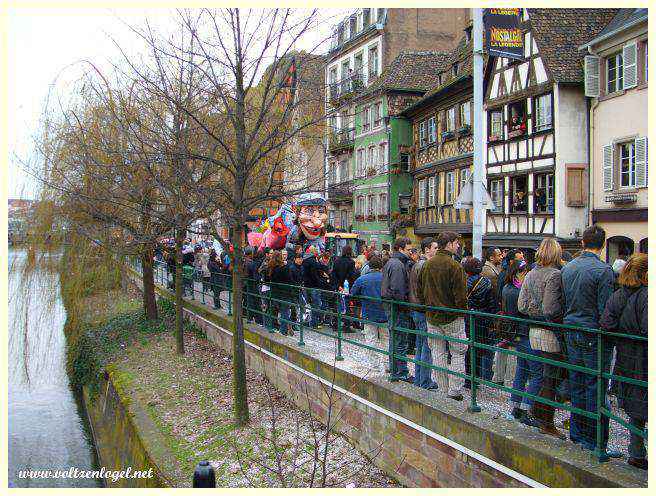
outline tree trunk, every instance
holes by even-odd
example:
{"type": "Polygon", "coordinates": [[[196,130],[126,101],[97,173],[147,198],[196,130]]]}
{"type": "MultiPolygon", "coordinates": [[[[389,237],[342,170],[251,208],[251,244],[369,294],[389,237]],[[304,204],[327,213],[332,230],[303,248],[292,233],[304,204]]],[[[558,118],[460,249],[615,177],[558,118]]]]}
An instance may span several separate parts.
{"type": "Polygon", "coordinates": [[[153,250],[152,245],[148,244],[142,254],[142,273],[143,291],[142,296],[145,315],[148,320],[154,320],[158,318],[158,313],[156,304],[154,278],[153,257],[153,250]]]}
{"type": "Polygon", "coordinates": [[[234,330],[232,343],[233,365],[233,383],[234,417],[237,426],[245,426],[249,420],[249,413],[247,391],[244,334],[242,308],[243,283],[242,234],[243,227],[238,222],[233,228],[231,241],[234,248],[233,265],[233,295],[232,299],[233,307],[234,330]]]}
{"type": "Polygon", "coordinates": [[[184,230],[178,228],[175,235],[176,249],[175,256],[176,260],[175,279],[175,306],[176,310],[175,331],[177,350],[177,354],[184,354],[183,321],[183,299],[182,295],[183,291],[182,251],[183,237],[184,230]]]}

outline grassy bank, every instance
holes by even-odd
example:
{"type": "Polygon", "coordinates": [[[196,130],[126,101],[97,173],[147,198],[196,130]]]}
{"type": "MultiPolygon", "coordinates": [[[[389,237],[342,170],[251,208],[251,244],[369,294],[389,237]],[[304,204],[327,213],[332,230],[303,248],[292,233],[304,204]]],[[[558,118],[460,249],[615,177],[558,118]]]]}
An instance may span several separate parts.
{"type": "Polygon", "coordinates": [[[170,451],[178,461],[178,467],[167,467],[178,487],[189,487],[196,462],[208,459],[215,469],[218,487],[332,486],[337,487],[388,487],[397,485],[340,436],[326,433],[325,428],[275,390],[263,376],[250,370],[247,374],[251,424],[239,430],[232,422],[232,358],[206,339],[202,332],[191,323],[185,326],[185,356],[177,355],[173,330],[174,310],[167,301],[160,302],[160,320],[146,322],[137,293],[113,290],[85,297],[85,310],[71,359],[71,378],[76,385],[88,385],[93,395],[105,370],[110,371],[115,387],[122,390],[122,395],[142,405],[163,435],[170,451]]]}

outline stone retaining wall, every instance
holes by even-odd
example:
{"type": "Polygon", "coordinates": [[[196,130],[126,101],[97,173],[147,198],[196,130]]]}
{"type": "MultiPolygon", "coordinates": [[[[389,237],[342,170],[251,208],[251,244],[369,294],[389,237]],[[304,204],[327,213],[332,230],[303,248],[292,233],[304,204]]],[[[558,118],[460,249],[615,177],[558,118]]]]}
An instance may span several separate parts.
{"type": "Polygon", "coordinates": [[[139,403],[117,385],[117,381],[110,372],[100,386],[100,392],[94,398],[87,387],[83,387],[83,396],[101,465],[108,471],[122,471],[129,467],[134,471],[152,469],[153,478],[122,478],[114,482],[110,479],[105,479],[107,487],[169,487],[173,485],[172,480],[166,473],[178,463],[174,457],[168,452],[162,435],[139,403]]]}
{"type": "MultiPolygon", "coordinates": [[[[337,429],[354,442],[361,452],[372,455],[375,464],[408,487],[646,487],[646,479],[624,463],[615,461],[601,465],[572,443],[554,441],[535,431],[502,419],[493,419],[487,414],[467,412],[462,404],[457,405],[406,384],[364,379],[321,360],[287,338],[269,332],[257,325],[245,325],[247,366],[265,375],[277,388],[301,407],[309,405],[312,412],[326,424],[328,390],[334,389],[335,410],[342,412],[337,429]]],[[[193,301],[184,301],[185,318],[195,321],[206,333],[209,339],[228,352],[232,349],[232,318],[193,301]]],[[[157,291],[160,297],[172,298],[172,293],[158,286],[157,291]]]]}

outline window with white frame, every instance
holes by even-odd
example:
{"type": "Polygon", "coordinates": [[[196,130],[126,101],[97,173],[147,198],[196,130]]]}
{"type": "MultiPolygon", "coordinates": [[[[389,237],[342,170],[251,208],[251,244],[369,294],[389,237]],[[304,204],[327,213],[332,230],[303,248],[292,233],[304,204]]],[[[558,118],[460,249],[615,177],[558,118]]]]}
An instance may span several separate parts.
{"type": "Polygon", "coordinates": [[[366,173],[369,174],[371,168],[375,168],[376,160],[374,155],[376,150],[376,146],[372,145],[368,148],[367,161],[367,168],[366,173]]]}
{"type": "Polygon", "coordinates": [[[330,162],[328,168],[328,184],[332,184],[336,183],[336,166],[335,162],[330,162]]]}
{"type": "Polygon", "coordinates": [[[374,77],[378,75],[378,46],[376,45],[369,48],[368,58],[368,62],[369,82],[374,77]]]}
{"type": "Polygon", "coordinates": [[[470,169],[468,168],[463,168],[465,169],[460,169],[459,176],[459,193],[462,192],[464,187],[468,180],[471,173],[470,169]]]}
{"type": "Polygon", "coordinates": [[[539,174],[535,176],[534,207],[534,211],[537,213],[554,213],[554,173],[548,173],[546,174],[539,174]]]}
{"type": "Polygon", "coordinates": [[[368,195],[368,214],[367,212],[368,217],[375,217],[377,212],[376,197],[376,195],[368,195]]]}
{"type": "Polygon", "coordinates": [[[333,210],[329,210],[328,215],[328,224],[332,226],[336,225],[335,224],[335,211],[333,210]]]}
{"type": "Polygon", "coordinates": [[[357,197],[356,210],[356,215],[361,216],[363,216],[365,212],[365,196],[361,195],[357,197]]]}
{"type": "Polygon", "coordinates": [[[493,203],[493,207],[490,211],[497,213],[502,213],[504,209],[503,208],[503,179],[494,179],[489,182],[489,193],[493,203]]]}
{"type": "Polygon", "coordinates": [[[387,144],[388,143],[384,142],[379,144],[379,151],[378,155],[379,163],[379,167],[381,172],[387,172],[388,167],[387,150],[387,144]]]}
{"type": "Polygon", "coordinates": [[[422,147],[426,146],[427,142],[426,130],[427,126],[426,127],[427,121],[423,121],[419,123],[419,143],[420,147],[422,147]]]}
{"type": "Polygon", "coordinates": [[[362,109],[362,132],[367,132],[369,131],[370,123],[370,108],[371,107],[367,106],[362,109]]]}
{"type": "Polygon", "coordinates": [[[356,174],[359,178],[363,175],[364,167],[364,149],[358,149],[356,153],[356,174]]]}
{"type": "Polygon", "coordinates": [[[378,104],[373,104],[371,108],[372,118],[371,116],[372,124],[372,128],[374,128],[378,126],[380,117],[379,116],[379,109],[378,104]]]}
{"type": "Polygon", "coordinates": [[[535,130],[538,131],[549,129],[552,127],[552,106],[551,93],[537,97],[534,101],[536,118],[535,119],[535,130]]]}
{"type": "Polygon", "coordinates": [[[466,101],[460,105],[460,126],[462,127],[471,125],[471,101],[466,101]]]}
{"type": "Polygon", "coordinates": [[[369,8],[364,8],[362,9],[363,29],[366,29],[371,23],[371,9],[369,8]]]}
{"type": "Polygon", "coordinates": [[[492,141],[499,140],[503,138],[503,114],[502,110],[493,110],[489,112],[490,122],[488,136],[489,140],[492,141]]]}
{"type": "Polygon", "coordinates": [[[449,132],[455,130],[455,107],[448,108],[445,114],[445,131],[449,132]]]}
{"type": "Polygon", "coordinates": [[[634,140],[619,145],[620,187],[625,188],[632,188],[636,187],[635,144],[634,140]]]}
{"type": "Polygon", "coordinates": [[[421,179],[418,183],[418,207],[421,208],[425,208],[426,206],[426,193],[427,183],[426,179],[421,179]]]}
{"type": "Polygon", "coordinates": [[[435,176],[432,176],[428,178],[428,192],[427,205],[430,206],[434,206],[435,204],[435,176]]]}
{"type": "Polygon", "coordinates": [[[379,196],[378,207],[378,211],[380,215],[387,215],[388,211],[388,204],[387,193],[380,193],[379,196]]]}
{"type": "Polygon", "coordinates": [[[343,182],[348,180],[348,162],[346,159],[342,159],[339,164],[339,182],[343,182]]]}
{"type": "Polygon", "coordinates": [[[455,196],[455,179],[456,173],[455,169],[450,171],[446,172],[445,179],[445,204],[452,204],[454,200],[455,196]]]}
{"type": "Polygon", "coordinates": [[[619,52],[607,58],[607,93],[613,93],[623,89],[623,57],[621,52],[619,52]]]}
{"type": "Polygon", "coordinates": [[[374,124],[375,127],[382,125],[383,119],[383,113],[382,102],[377,102],[375,105],[377,118],[375,123],[374,124]]]}
{"type": "Polygon", "coordinates": [[[427,123],[428,127],[428,143],[435,143],[437,135],[436,120],[435,116],[433,116],[428,119],[427,123]]]}

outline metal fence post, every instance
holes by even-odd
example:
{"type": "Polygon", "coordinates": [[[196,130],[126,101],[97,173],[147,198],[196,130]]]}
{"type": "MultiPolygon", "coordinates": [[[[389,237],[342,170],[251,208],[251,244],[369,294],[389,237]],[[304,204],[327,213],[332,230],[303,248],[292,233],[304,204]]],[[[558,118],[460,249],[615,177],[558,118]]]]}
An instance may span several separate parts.
{"type": "Polygon", "coordinates": [[[265,325],[268,329],[269,333],[273,333],[275,332],[273,320],[273,317],[271,301],[272,283],[271,283],[267,292],[267,308],[265,314],[265,325]]]}
{"type": "MultiPolygon", "coordinates": [[[[339,310],[339,303],[336,305],[337,311],[337,340],[338,338],[337,345],[337,352],[335,360],[339,361],[344,360],[342,353],[342,316],[339,310]]],[[[336,297],[339,298],[339,295],[336,297]]]]}
{"type": "Polygon", "coordinates": [[[388,363],[389,373],[394,374],[393,361],[394,360],[393,356],[395,348],[395,331],[394,331],[396,324],[396,309],[395,304],[392,300],[390,307],[390,324],[388,336],[388,348],[387,352],[388,356],[388,363]]]}
{"type": "Polygon", "coordinates": [[[299,325],[299,337],[298,346],[305,346],[304,339],[304,325],[303,318],[301,301],[302,295],[299,293],[297,300],[297,318],[299,325]]]}
{"type": "Polygon", "coordinates": [[[470,354],[470,383],[471,399],[468,411],[477,413],[481,411],[481,409],[477,404],[477,394],[476,371],[476,349],[475,344],[476,340],[475,321],[474,315],[469,314],[469,342],[470,354]]]}
{"type": "Polygon", "coordinates": [[[603,385],[603,341],[601,333],[598,331],[597,336],[597,402],[596,437],[596,441],[595,454],[600,462],[607,462],[609,458],[606,453],[605,446],[602,450],[603,424],[603,417],[601,411],[603,405],[605,405],[604,400],[605,393],[603,385]]]}

